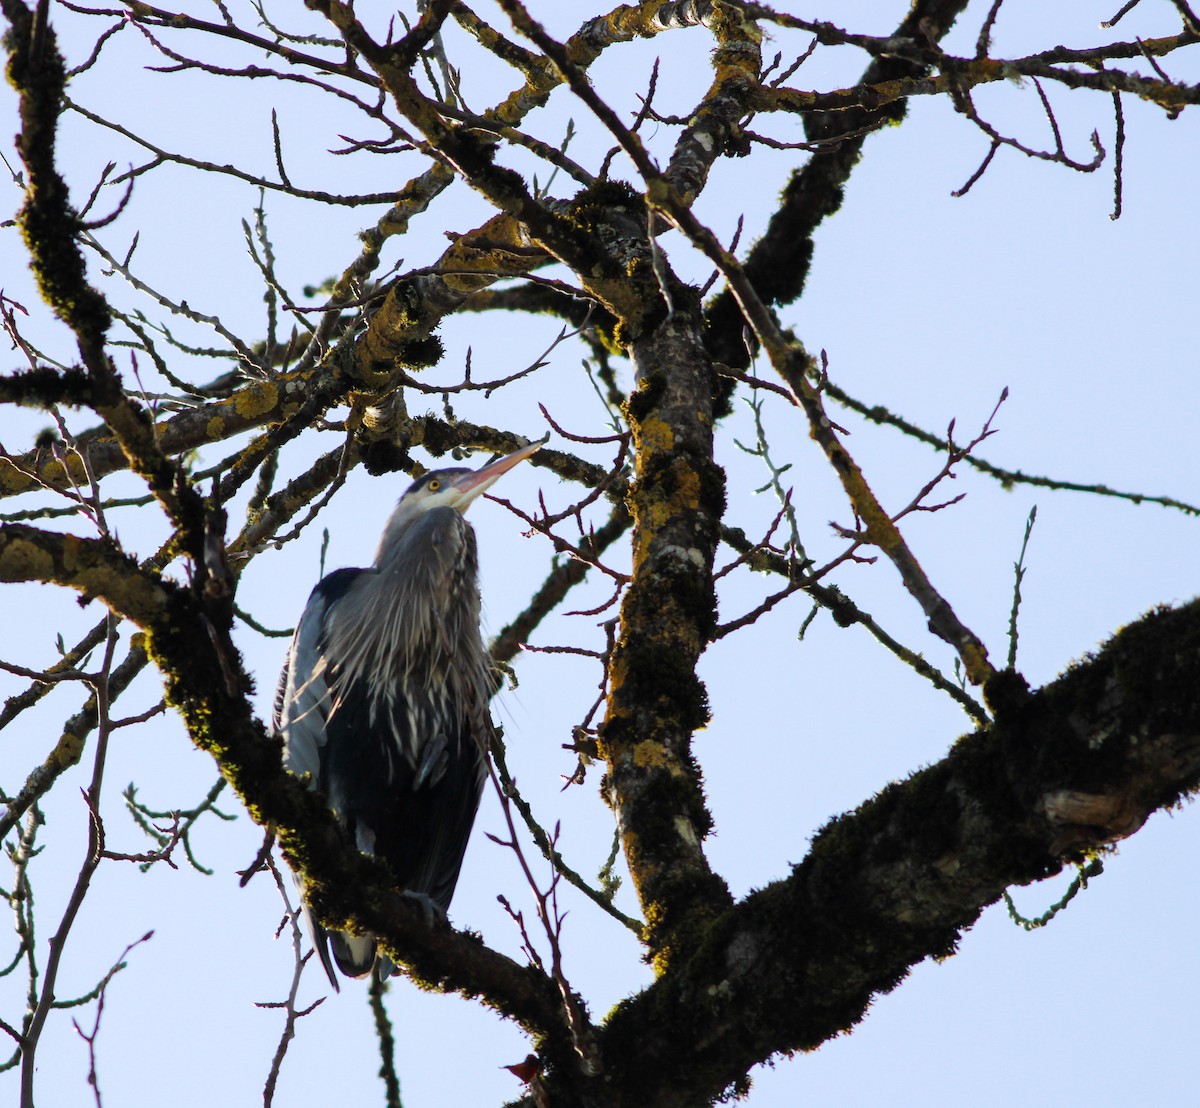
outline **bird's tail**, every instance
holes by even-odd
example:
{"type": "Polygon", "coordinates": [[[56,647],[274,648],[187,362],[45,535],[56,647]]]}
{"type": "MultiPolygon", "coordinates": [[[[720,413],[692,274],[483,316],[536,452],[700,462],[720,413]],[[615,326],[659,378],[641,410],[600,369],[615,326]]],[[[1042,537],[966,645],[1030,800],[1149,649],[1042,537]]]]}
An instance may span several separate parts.
{"type": "MultiPolygon", "coordinates": [[[[373,939],[355,936],[345,932],[333,932],[328,935],[329,945],[338,968],[344,975],[354,978],[361,978],[367,976],[374,966],[376,955],[376,945],[373,939]]],[[[326,968],[332,977],[332,970],[327,964],[326,968]]],[[[328,959],[328,953],[324,956],[328,959]]]]}
{"type": "Polygon", "coordinates": [[[326,931],[313,914],[306,901],[302,901],[302,912],[314,949],[317,954],[335,992],[340,991],[339,986],[330,955],[328,936],[326,931]]]}

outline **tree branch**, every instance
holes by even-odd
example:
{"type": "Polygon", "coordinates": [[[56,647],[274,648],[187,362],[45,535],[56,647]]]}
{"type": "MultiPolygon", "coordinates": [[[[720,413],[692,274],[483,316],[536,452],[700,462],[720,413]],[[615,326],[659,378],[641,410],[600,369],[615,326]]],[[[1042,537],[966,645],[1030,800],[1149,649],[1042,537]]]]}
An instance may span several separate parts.
{"type": "Polygon", "coordinates": [[[1009,670],[996,676],[987,689],[998,723],[960,739],[942,761],[886,789],[853,812],[828,823],[791,876],[752,894],[712,925],[690,963],[680,963],[643,993],[619,1006],[600,1033],[606,1057],[629,1060],[611,1079],[644,1108],[673,1108],[708,1102],[757,1064],[781,1052],[812,1049],[862,1020],[873,998],[896,987],[916,963],[953,954],[964,931],[1012,884],[1031,882],[1135,832],[1154,811],[1173,806],[1200,784],[1200,600],[1181,608],[1154,612],[1123,630],[1096,654],[1032,696],[1009,670]]]}

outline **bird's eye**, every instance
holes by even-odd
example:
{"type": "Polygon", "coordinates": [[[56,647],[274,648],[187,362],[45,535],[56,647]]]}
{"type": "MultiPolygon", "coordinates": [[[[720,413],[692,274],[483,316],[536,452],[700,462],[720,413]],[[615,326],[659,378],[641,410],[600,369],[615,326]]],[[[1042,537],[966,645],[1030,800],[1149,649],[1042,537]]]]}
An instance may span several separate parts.
{"type": "Polygon", "coordinates": [[[435,493],[441,490],[441,480],[434,478],[429,481],[427,487],[428,490],[435,493]]]}

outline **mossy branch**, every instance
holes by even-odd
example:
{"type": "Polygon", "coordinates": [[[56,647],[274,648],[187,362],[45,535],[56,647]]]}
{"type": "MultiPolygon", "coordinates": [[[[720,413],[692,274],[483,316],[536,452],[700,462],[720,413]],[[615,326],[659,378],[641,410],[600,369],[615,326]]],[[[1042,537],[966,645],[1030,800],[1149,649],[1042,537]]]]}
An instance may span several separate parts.
{"type": "MultiPolygon", "coordinates": [[[[861,157],[868,132],[881,122],[899,123],[906,113],[907,100],[899,99],[884,105],[832,111],[810,111],[805,117],[805,128],[811,140],[839,139],[813,154],[790,178],[762,236],[749,251],[743,264],[748,278],[765,304],[778,306],[794,302],[803,292],[813,258],[813,237],[819,224],[843,207],[846,183],[861,157]]],[[[750,356],[743,339],[744,321],[736,299],[728,288],[715,296],[705,311],[705,341],[715,360],[738,369],[747,368],[750,356]]],[[[916,0],[891,36],[878,42],[918,39],[935,44],[949,32],[968,0],[916,0]]],[[[925,74],[927,67],[906,57],[875,56],[864,72],[857,86],[868,86],[899,79],[917,79],[925,74]]],[[[772,18],[761,5],[741,5],[749,14],[765,19],[772,18]]],[[[718,410],[725,408],[731,388],[726,384],[719,389],[718,410]]]]}
{"type": "Polygon", "coordinates": [[[713,371],[699,339],[698,315],[680,310],[633,344],[631,351],[641,386],[631,395],[626,411],[635,447],[636,476],[628,498],[633,520],[633,577],[622,603],[617,641],[610,660],[607,710],[599,732],[600,752],[608,764],[608,794],[617,816],[624,851],[647,923],[647,938],[660,972],[692,946],[697,928],[729,905],[728,890],[706,861],[702,844],[712,828],[699,766],[691,749],[692,734],[708,722],[708,697],[695,668],[716,627],[713,564],[725,499],[723,474],[713,461],[711,403],[713,371]]]}
{"type": "Polygon", "coordinates": [[[600,1032],[605,1055],[627,1063],[609,1072],[617,1104],[623,1092],[645,1108],[707,1103],[752,1067],[782,1052],[812,1049],[861,1021],[874,997],[896,987],[916,963],[950,955],[984,908],[1000,900],[1007,886],[1038,880],[1137,830],[1152,812],[1173,806],[1200,785],[1200,600],[1179,609],[1156,611],[1126,628],[1090,658],[1032,696],[1011,674],[1000,675],[987,688],[999,721],[957,741],[943,760],[880,792],[855,811],[832,821],[815,836],[810,852],[788,877],[753,893],[706,929],[688,963],[678,962],[647,991],[619,1005],[600,1032]]]}
{"type": "Polygon", "coordinates": [[[0,524],[0,582],[38,582],[58,584],[77,590],[85,599],[100,598],[113,610],[127,616],[144,628],[164,616],[168,601],[167,586],[140,567],[111,540],[91,539],[41,530],[24,524],[0,524]]]}

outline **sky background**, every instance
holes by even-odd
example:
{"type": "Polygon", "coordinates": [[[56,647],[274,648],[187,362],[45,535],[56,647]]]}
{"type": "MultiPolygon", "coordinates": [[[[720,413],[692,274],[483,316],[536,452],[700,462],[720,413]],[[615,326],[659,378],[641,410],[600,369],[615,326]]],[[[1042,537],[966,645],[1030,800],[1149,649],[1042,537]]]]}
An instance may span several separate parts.
{"type": "MultiPolygon", "coordinates": [[[[980,455],[1010,469],[1198,502],[1194,188],[1200,168],[1194,121],[1126,100],[1125,213],[1113,222],[1111,161],[1089,176],[1003,151],[966,197],[951,198],[987,153],[987,140],[943,100],[914,100],[904,125],[870,137],[841,211],[820,228],[806,295],[780,315],[811,350],[825,349],[833,381],[938,433],[954,418],[960,441],[980,428],[1006,386],[1011,392],[980,455]]],[[[850,1035],[756,1073],[749,1105],[1129,1104],[1193,1099],[1200,898],[1196,810],[1155,815],[1050,927],[1026,934],[994,905],[946,963],[924,963],[850,1035]]],[[[706,850],[737,896],[786,874],[821,824],[942,754],[971,724],[959,708],[868,639],[820,614],[798,642],[808,602],[795,596],[750,630],[715,643],[701,661],[714,719],[695,741],[718,831],[706,850]]],[[[237,888],[262,834],[228,797],[233,823],[205,822],[192,841],[212,874],[104,865],[74,929],[58,995],[84,994],[130,942],[154,928],[109,989],[97,1050],[104,1105],[258,1103],[283,1016],[254,1005],[286,996],[293,954],[274,934],[283,906],[265,876],[237,888]]],[[[1155,604],[1186,601],[1197,592],[1197,519],[1150,505],[997,484],[962,467],[947,494],[968,494],[951,510],[909,517],[903,531],[932,579],[1000,663],[1006,655],[1013,566],[1031,506],[1039,507],[1023,587],[1019,667],[1037,687],[1155,604]]],[[[127,28],[70,95],[171,149],[272,174],[270,108],[277,107],[288,170],[297,184],[350,193],[392,188],[424,168],[417,157],[339,159],[323,153],[364,128],[340,105],[273,82],[217,84],[200,74],[147,72],[155,58],[127,28]]],[[[258,199],[248,185],[166,167],[141,179],[130,211],[101,235],[119,255],[140,229],[137,263],[143,279],[253,340],[263,333],[262,289],[241,232],[258,199]]],[[[561,748],[596,696],[596,662],[542,653],[518,659],[519,685],[496,704],[518,782],[576,870],[593,876],[612,846],[612,816],[598,799],[599,769],[564,793],[575,759],[561,748]]],[[[474,1005],[395,983],[389,999],[406,1106],[498,1105],[521,1091],[504,1067],[527,1054],[525,1035],[474,1005]]],[[[291,627],[319,573],[322,527],[330,531],[326,568],[367,563],[405,478],[355,472],[316,525],[294,544],[254,560],[241,581],[238,601],[268,627],[291,627]]],[[[351,981],[301,1022],[282,1071],[276,1105],[383,1103],[365,990],[351,981]]],[[[148,805],[190,807],[217,777],[210,759],[192,749],[176,717],[115,735],[106,776],[106,821],[113,849],[149,848],[121,810],[120,790],[132,780],[148,805]]],[[[537,403],[573,432],[603,434],[605,413],[579,368],[582,348],[563,343],[540,373],[492,396],[456,399],[456,413],[537,438],[547,430],[537,403]]],[[[593,84],[627,119],[660,56],[659,111],[688,111],[706,87],[711,37],[699,28],[613,49],[592,69],[593,84]]],[[[357,254],[356,233],[383,209],[324,209],[273,195],[265,203],[281,276],[294,291],[339,272],[357,254]]],[[[1112,5],[1005,4],[995,32],[995,56],[1172,33],[1178,24],[1170,5],[1145,3],[1112,32],[1096,28],[1112,5]]],[[[853,522],[832,475],[795,411],[768,402],[763,420],[812,556],[822,562],[842,549],[828,522],[853,522]]],[[[565,971],[597,1017],[650,978],[627,931],[566,890],[565,971]]],[[[495,503],[480,502],[469,516],[479,532],[487,626],[496,631],[519,611],[548,568],[549,547],[495,503]]],[[[495,899],[500,892],[530,910],[514,857],[482,835],[503,828],[495,797],[486,795],[450,918],[517,957],[521,940],[495,899]]],[[[555,340],[556,323],[494,314],[447,321],[447,357],[428,379],[457,381],[469,347],[477,378],[504,376],[532,362],[555,340]]],[[[743,246],[759,233],[799,153],[761,151],[719,163],[696,212],[727,241],[744,214],[743,246]]],[[[46,802],[46,852],[32,870],[42,945],[55,928],[84,852],[88,755],[46,802]]],[[[4,591],[0,657],[35,667],[53,662],[55,636],[74,642],[102,613],[32,585],[4,591]]],[[[846,414],[833,413],[884,505],[900,508],[942,464],[934,451],[846,414]]],[[[953,661],[886,563],[848,568],[835,581],[896,636],[948,672],[953,661]]],[[[53,1014],[39,1050],[38,1104],[91,1105],[86,1048],[70,1020],[91,1028],[91,1008],[53,1014]]],[[[755,432],[741,397],[716,447],[730,477],[730,522],[759,537],[777,511],[762,464],[739,449],[755,432]]],[[[12,793],[51,748],[81,692],[59,691],[0,734],[0,787],[12,793]]],[[[403,271],[435,261],[447,230],[466,231],[489,214],[481,199],[458,186],[385,255],[403,271]]],[[[58,151],[75,199],[86,197],[104,163],[142,160],[132,145],[68,113],[58,151]]],[[[999,128],[1041,148],[1052,141],[1033,88],[1006,84],[979,91],[976,104],[999,128]]],[[[1069,151],[1086,161],[1093,127],[1111,155],[1114,123],[1108,97],[1048,89],[1069,151]]],[[[0,230],[0,286],[34,313],[28,330],[50,353],[71,360],[66,335],[37,312],[15,229],[0,230]]],[[[556,142],[574,118],[573,157],[594,167],[609,143],[561,90],[529,129],[556,142]]],[[[265,717],[286,644],[241,627],[238,638],[265,717]]],[[[541,491],[552,511],[579,495],[544,471],[522,465],[494,490],[532,511],[541,491]]],[[[820,50],[788,84],[824,90],[851,83],[864,61],[854,50],[820,50]]],[[[864,1],[829,13],[780,5],[872,34],[894,29],[907,5],[864,1]]],[[[721,621],[749,611],[778,584],[745,572],[721,580],[721,621]]],[[[536,631],[534,644],[603,645],[598,618],[555,616],[536,631]]],[[[122,542],[145,556],[165,534],[154,507],[112,514],[122,542]]],[[[475,54],[463,77],[468,102],[477,110],[503,97],[513,82],[475,54]]],[[[86,58],[91,27],[50,5],[70,65],[86,58]]],[[[340,441],[331,431],[284,452],[280,484],[340,441]]],[[[530,7],[561,38],[593,11],[575,2],[530,7]]],[[[4,411],[0,442],[22,451],[46,416],[4,411]]],[[[680,275],[702,283],[710,267],[672,233],[661,243],[680,275]]],[[[1013,892],[1022,912],[1037,916],[1063,893],[1063,877],[1013,892]]],[[[944,48],[969,54],[988,5],[974,4],[944,48]]],[[[161,691],[149,673],[120,701],[119,716],[149,708],[161,691]]],[[[0,980],[0,1016],[20,1020],[23,983],[0,980]]],[[[323,30],[300,6],[274,6],[272,13],[295,30],[323,30]]],[[[195,38],[177,44],[221,59],[264,60],[195,38]]],[[[593,608],[610,590],[598,580],[572,596],[565,609],[593,608]]],[[[89,273],[121,305],[136,301],[91,258],[89,273]]],[[[301,1004],[329,992],[316,968],[304,975],[301,1004]]],[[[796,119],[758,120],[779,137],[802,138],[796,119]]],[[[0,135],[17,130],[13,95],[4,86],[0,135]]],[[[1197,79],[1186,52],[1165,65],[1178,80],[1197,79]]],[[[772,32],[787,62],[808,38],[772,32]]],[[[0,1102],[16,1102],[18,1077],[0,1073],[0,1102]]],[[[649,129],[653,150],[668,153],[673,131],[649,129]]],[[[212,334],[180,325],[185,341],[212,344],[212,334]]],[[[136,481],[114,478],[105,491],[136,493],[136,481]]],[[[0,698],[26,685],[0,673],[0,698]]],[[[596,462],[611,460],[606,448],[576,448],[596,462]]],[[[213,367],[183,369],[203,381],[213,367]]]]}

